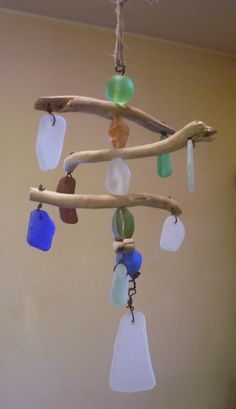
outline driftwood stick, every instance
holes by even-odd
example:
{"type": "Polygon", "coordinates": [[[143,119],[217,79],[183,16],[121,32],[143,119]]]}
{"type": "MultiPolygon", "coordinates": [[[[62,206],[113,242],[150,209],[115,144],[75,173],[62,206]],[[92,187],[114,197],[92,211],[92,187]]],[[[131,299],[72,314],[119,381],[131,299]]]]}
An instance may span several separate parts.
{"type": "Polygon", "coordinates": [[[46,203],[54,206],[66,208],[100,209],[110,208],[125,207],[144,206],[163,209],[169,211],[177,216],[182,213],[180,206],[174,199],[153,194],[140,193],[121,196],[103,195],[75,195],[58,193],[46,190],[42,191],[35,188],[30,188],[30,200],[32,201],[46,203]]]}
{"type": "Polygon", "coordinates": [[[114,116],[121,116],[142,126],[154,132],[168,134],[173,134],[175,131],[165,123],[138,109],[127,105],[123,106],[115,104],[109,101],[92,98],[81,96],[54,96],[50,97],[42,97],[37,100],[34,106],[36,110],[49,111],[60,113],[73,112],[78,112],[94,114],[111,120],[114,116]]]}
{"type": "Polygon", "coordinates": [[[214,139],[215,129],[210,127],[199,121],[194,121],[183,128],[171,136],[164,140],[149,144],[127,148],[117,149],[108,149],[92,151],[86,151],[74,153],[67,157],[64,162],[64,168],[66,172],[71,172],[81,163],[86,163],[108,161],[114,158],[119,157],[125,159],[133,159],[146,157],[159,155],[159,154],[172,152],[183,148],[186,144],[188,139],[192,139],[194,143],[205,141],[209,142],[214,139]]]}

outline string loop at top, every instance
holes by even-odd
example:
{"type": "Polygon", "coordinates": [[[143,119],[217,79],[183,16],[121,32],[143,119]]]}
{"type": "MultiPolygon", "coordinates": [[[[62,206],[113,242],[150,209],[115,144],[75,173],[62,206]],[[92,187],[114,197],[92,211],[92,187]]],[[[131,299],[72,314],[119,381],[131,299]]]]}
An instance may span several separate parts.
{"type": "Polygon", "coordinates": [[[116,40],[114,52],[115,67],[115,71],[120,74],[125,75],[126,65],[124,61],[123,41],[124,37],[124,31],[123,10],[123,4],[129,0],[116,0],[116,6],[115,11],[117,20],[116,31],[116,40]]]}

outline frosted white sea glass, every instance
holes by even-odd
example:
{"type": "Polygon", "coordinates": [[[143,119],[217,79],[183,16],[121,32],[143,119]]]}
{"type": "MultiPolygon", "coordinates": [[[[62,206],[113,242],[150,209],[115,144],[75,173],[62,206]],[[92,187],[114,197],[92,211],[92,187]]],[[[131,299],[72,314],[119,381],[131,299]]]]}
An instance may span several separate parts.
{"type": "Polygon", "coordinates": [[[113,391],[130,393],[149,390],[154,388],[156,384],[156,381],[152,366],[149,350],[146,328],[146,322],[144,314],[142,312],[134,311],[135,322],[131,324],[131,313],[129,312],[124,315],[121,319],[117,335],[115,342],[112,362],[110,374],[110,386],[113,391]]]}
{"type": "Polygon", "coordinates": [[[123,159],[119,158],[114,158],[109,162],[108,167],[105,183],[106,190],[110,193],[114,195],[124,195],[128,193],[130,182],[131,174],[128,166],[124,161],[123,159]]]}
{"type": "Polygon", "coordinates": [[[113,274],[113,278],[111,287],[109,295],[110,302],[115,306],[117,307],[121,307],[126,306],[128,298],[129,278],[126,266],[122,263],[118,263],[115,267],[113,274]]]}
{"type": "Polygon", "coordinates": [[[46,114],[42,116],[39,125],[36,142],[36,155],[38,160],[39,166],[42,171],[46,171],[57,167],[61,157],[66,129],[66,120],[61,116],[55,114],[55,123],[53,126],[53,118],[51,114],[46,114]]]}
{"type": "Polygon", "coordinates": [[[191,139],[190,138],[187,142],[187,172],[188,188],[190,192],[193,192],[195,189],[195,180],[194,161],[194,148],[193,143],[191,139]]]}
{"type": "Polygon", "coordinates": [[[177,251],[181,245],[184,239],[185,235],[185,229],[183,224],[179,218],[177,218],[177,222],[175,223],[176,219],[175,216],[171,215],[166,218],[164,223],[163,226],[160,241],[160,246],[162,250],[173,252],[177,251]]]}

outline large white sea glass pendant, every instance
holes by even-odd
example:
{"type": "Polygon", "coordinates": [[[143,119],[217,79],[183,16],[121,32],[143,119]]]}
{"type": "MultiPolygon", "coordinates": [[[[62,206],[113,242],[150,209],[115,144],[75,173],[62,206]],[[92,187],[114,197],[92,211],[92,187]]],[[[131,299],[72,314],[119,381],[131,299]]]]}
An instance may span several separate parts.
{"type": "Polygon", "coordinates": [[[166,218],[164,223],[163,226],[160,241],[160,246],[162,250],[173,252],[177,251],[181,245],[184,239],[185,235],[185,229],[183,224],[180,219],[175,217],[176,216],[171,215],[166,218]]]}
{"type": "Polygon", "coordinates": [[[154,388],[156,384],[156,381],[152,366],[149,349],[146,328],[146,322],[144,314],[142,312],[134,311],[134,323],[130,323],[132,318],[130,313],[126,313],[121,319],[117,335],[115,342],[112,362],[110,374],[110,386],[113,391],[131,393],[150,390],[154,388]]]}
{"type": "Polygon", "coordinates": [[[51,169],[55,169],[58,165],[59,161],[61,157],[66,129],[66,120],[62,116],[46,114],[42,116],[39,125],[36,142],[36,155],[38,160],[39,166],[42,171],[46,171],[51,169]]]}
{"type": "Polygon", "coordinates": [[[119,158],[114,158],[109,162],[108,167],[105,183],[105,187],[108,192],[114,195],[124,195],[128,193],[130,183],[131,173],[128,166],[124,161],[123,159],[119,158]]]}
{"type": "Polygon", "coordinates": [[[193,143],[191,139],[190,138],[187,142],[187,172],[188,188],[190,192],[193,192],[195,189],[195,181],[194,162],[194,147],[193,143]]]}
{"type": "Polygon", "coordinates": [[[129,280],[129,278],[126,266],[122,263],[118,263],[114,268],[113,277],[112,283],[109,295],[109,297],[111,304],[117,307],[121,307],[126,306],[128,298],[129,280]]]}

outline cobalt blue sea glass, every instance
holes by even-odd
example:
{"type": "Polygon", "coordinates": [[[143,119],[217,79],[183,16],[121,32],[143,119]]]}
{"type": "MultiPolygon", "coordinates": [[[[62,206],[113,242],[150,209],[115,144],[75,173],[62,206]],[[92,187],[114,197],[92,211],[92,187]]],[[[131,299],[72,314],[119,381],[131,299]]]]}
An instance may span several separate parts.
{"type": "Polygon", "coordinates": [[[31,212],[30,217],[27,236],[27,241],[29,245],[36,248],[44,251],[48,251],[51,247],[54,234],[56,229],[55,225],[53,221],[49,216],[47,212],[40,209],[37,209],[31,212]]]}
{"type": "Polygon", "coordinates": [[[127,253],[123,253],[117,254],[116,259],[116,261],[117,263],[122,262],[124,263],[127,269],[128,273],[131,277],[136,273],[139,272],[140,268],[142,264],[142,257],[140,253],[138,251],[134,250],[132,251],[127,253]]]}

